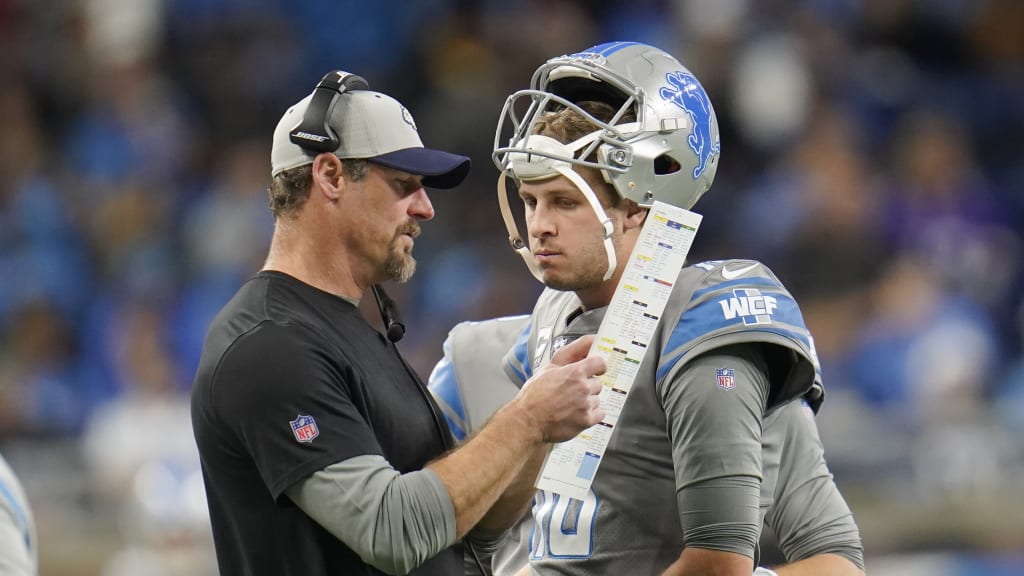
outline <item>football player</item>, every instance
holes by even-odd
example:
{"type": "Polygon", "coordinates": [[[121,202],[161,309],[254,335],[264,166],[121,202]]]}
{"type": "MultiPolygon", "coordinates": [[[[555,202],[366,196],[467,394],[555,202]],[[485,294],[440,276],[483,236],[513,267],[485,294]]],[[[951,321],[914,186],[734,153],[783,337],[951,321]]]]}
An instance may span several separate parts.
{"type": "MultiPolygon", "coordinates": [[[[580,501],[539,489],[530,515],[495,557],[500,574],[515,568],[515,550],[524,550],[532,573],[579,575],[591,574],[748,575],[754,571],[761,526],[765,520],[778,532],[783,549],[791,562],[779,574],[862,575],[863,555],[858,529],[829,475],[809,410],[817,408],[824,397],[813,342],[794,299],[767,266],[752,260],[727,260],[685,266],[672,281],[672,291],[586,497],[580,501]]],[[[500,393],[498,379],[475,376],[466,382],[494,382],[495,403],[547,363],[556,349],[578,337],[597,332],[653,203],[658,200],[689,210],[711,186],[721,156],[717,120],[706,93],[692,73],[665,51],[639,43],[615,42],[549,60],[534,73],[530,88],[510,95],[498,126],[493,157],[500,171],[499,198],[511,241],[534,275],[547,286],[528,319],[469,325],[477,365],[493,371],[497,362],[514,387],[500,393]],[[508,205],[505,180],[512,180],[523,206],[528,242],[522,241],[508,205]],[[505,342],[515,332],[514,346],[502,358],[478,353],[492,327],[505,342]]],[[[456,395],[444,383],[444,363],[435,372],[434,391],[448,406],[455,431],[471,432],[487,412],[476,393],[456,395]]],[[[455,375],[458,371],[458,328],[447,343],[455,375]]]]}

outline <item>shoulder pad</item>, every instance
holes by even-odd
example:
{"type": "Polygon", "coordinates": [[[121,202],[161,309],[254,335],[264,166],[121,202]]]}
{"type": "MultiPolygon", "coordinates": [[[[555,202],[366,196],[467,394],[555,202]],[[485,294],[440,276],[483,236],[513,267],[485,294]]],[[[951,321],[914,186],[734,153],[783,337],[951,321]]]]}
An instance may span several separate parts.
{"type": "Polygon", "coordinates": [[[718,260],[687,266],[681,272],[663,321],[664,344],[657,374],[658,379],[663,378],[678,364],[720,346],[748,342],[761,342],[779,345],[791,349],[813,369],[813,380],[802,383],[801,393],[808,391],[813,383],[820,385],[820,366],[814,347],[813,339],[806,326],[798,305],[792,296],[768,267],[756,260],[718,260]]]}

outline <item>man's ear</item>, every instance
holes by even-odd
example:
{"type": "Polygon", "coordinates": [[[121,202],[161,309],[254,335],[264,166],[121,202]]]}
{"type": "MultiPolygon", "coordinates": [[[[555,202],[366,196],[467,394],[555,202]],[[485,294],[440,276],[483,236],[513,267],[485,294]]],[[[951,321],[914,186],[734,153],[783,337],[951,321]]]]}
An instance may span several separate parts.
{"type": "Polygon", "coordinates": [[[624,230],[629,230],[633,228],[642,228],[649,211],[648,209],[640,207],[635,201],[628,199],[622,199],[622,207],[626,214],[623,224],[624,230]]]}
{"type": "Polygon", "coordinates": [[[321,153],[314,158],[312,169],[313,190],[317,190],[330,201],[337,201],[340,197],[345,184],[343,165],[340,159],[332,153],[321,153]]]}

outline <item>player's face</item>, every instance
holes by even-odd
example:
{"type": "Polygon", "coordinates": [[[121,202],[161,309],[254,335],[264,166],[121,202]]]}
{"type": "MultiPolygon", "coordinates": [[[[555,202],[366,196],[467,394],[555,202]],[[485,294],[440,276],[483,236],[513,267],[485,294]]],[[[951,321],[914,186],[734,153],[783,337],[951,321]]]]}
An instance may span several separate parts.
{"type": "MultiPolygon", "coordinates": [[[[541,271],[543,284],[558,290],[582,292],[600,290],[605,283],[603,277],[609,265],[603,242],[603,229],[585,196],[572,182],[562,175],[546,180],[520,183],[519,192],[525,208],[525,217],[531,251],[541,271]]],[[[608,206],[608,192],[603,182],[587,177],[588,182],[615,224],[614,245],[619,246],[622,214],[608,206]]]]}
{"type": "Polygon", "coordinates": [[[412,255],[414,240],[420,233],[419,221],[433,218],[434,210],[421,182],[421,177],[393,169],[371,164],[365,178],[350,184],[351,188],[345,199],[347,212],[351,201],[351,211],[345,231],[347,247],[361,256],[360,262],[365,262],[369,269],[365,271],[371,282],[377,283],[389,280],[405,282],[414,274],[416,262],[412,255]]]}

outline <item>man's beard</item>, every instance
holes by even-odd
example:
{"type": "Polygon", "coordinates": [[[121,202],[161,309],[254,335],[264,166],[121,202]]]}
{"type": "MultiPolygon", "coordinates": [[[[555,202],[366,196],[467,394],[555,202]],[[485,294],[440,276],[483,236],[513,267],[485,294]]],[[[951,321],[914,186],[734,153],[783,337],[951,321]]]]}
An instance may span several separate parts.
{"type": "Polygon", "coordinates": [[[415,274],[416,262],[412,256],[393,248],[389,253],[387,260],[385,262],[385,269],[388,279],[400,283],[405,283],[415,274]]]}
{"type": "Polygon", "coordinates": [[[396,233],[388,247],[388,254],[384,264],[386,274],[388,279],[399,283],[405,283],[412,277],[416,269],[416,261],[411,254],[398,246],[399,239],[405,234],[410,234],[414,238],[418,237],[421,228],[415,221],[411,221],[396,231],[396,233]]]}

